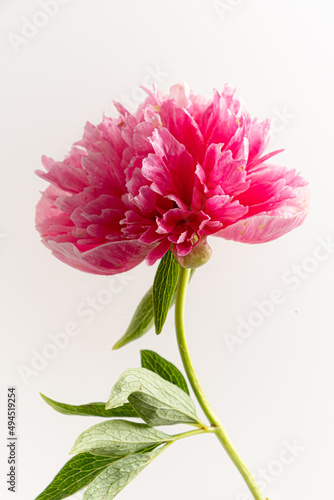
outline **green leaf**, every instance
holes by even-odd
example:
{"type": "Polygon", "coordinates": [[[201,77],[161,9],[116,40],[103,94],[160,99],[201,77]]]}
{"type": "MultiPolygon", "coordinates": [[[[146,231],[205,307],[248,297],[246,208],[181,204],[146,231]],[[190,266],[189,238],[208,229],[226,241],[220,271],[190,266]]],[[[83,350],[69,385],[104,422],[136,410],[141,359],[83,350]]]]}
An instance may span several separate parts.
{"type": "Polygon", "coordinates": [[[82,453],[74,457],[69,461],[65,465],[56,476],[50,484],[35,500],[58,500],[66,498],[74,494],[89,484],[98,475],[115,460],[109,457],[103,457],[91,454],[92,453],[82,453]]]}
{"type": "Polygon", "coordinates": [[[94,416],[110,418],[113,417],[138,417],[138,416],[133,409],[130,404],[126,403],[122,406],[114,409],[108,410],[105,409],[106,403],[92,403],[84,405],[77,406],[61,403],[53,400],[49,398],[42,394],[40,394],[47,404],[60,413],[67,415],[94,416]]]}
{"type": "Polygon", "coordinates": [[[138,368],[136,369],[129,369],[124,372],[111,390],[111,394],[107,404],[106,408],[115,408],[124,404],[132,393],[137,392],[141,392],[158,400],[162,405],[166,405],[178,410],[189,417],[193,421],[201,424],[197,416],[194,404],[190,397],[181,389],[175,385],[165,380],[155,373],[144,368],[138,368]]]}
{"type": "MultiPolygon", "coordinates": [[[[131,342],[139,338],[149,331],[153,325],[154,321],[153,302],[153,287],[151,287],[145,295],[142,300],[138,306],[130,323],[125,333],[119,341],[114,345],[113,349],[117,349],[122,347],[131,342]]],[[[170,309],[174,305],[176,296],[175,292],[170,305],[170,309]]],[[[192,269],[190,277],[191,278],[196,269],[192,269]]]]}
{"type": "Polygon", "coordinates": [[[157,334],[161,333],[164,324],[176,289],[180,267],[172,252],[168,251],[163,257],[160,262],[155,277],[153,287],[153,305],[155,329],[157,334]]]}
{"type": "Polygon", "coordinates": [[[164,379],[168,381],[181,388],[185,392],[189,395],[189,391],[186,380],[183,375],[178,369],[177,367],[156,353],[152,351],[148,350],[141,350],[141,361],[142,367],[150,370],[161,376],[164,379]]]}
{"type": "Polygon", "coordinates": [[[114,345],[113,349],[117,349],[139,338],[149,331],[153,324],[153,288],[152,286],[145,295],[138,306],[130,323],[125,333],[119,341],[114,345]]]}
{"type": "Polygon", "coordinates": [[[154,450],[148,453],[141,453],[128,456],[114,462],[99,475],[90,485],[84,493],[83,500],[111,500],[129,483],[147,466],[151,463],[154,459],[166,447],[162,447],[154,450]]]}
{"type": "Polygon", "coordinates": [[[109,420],[104,422],[94,425],[82,433],[77,439],[70,453],[73,454],[87,452],[102,456],[106,455],[114,457],[130,455],[153,445],[161,444],[170,441],[172,437],[164,433],[145,424],[136,423],[123,420],[109,420]]]}
{"type": "Polygon", "coordinates": [[[141,392],[135,392],[129,395],[129,400],[131,404],[140,417],[148,424],[151,426],[156,426],[180,424],[192,424],[199,425],[196,419],[192,418],[173,407],[164,403],[153,397],[141,392]]]}

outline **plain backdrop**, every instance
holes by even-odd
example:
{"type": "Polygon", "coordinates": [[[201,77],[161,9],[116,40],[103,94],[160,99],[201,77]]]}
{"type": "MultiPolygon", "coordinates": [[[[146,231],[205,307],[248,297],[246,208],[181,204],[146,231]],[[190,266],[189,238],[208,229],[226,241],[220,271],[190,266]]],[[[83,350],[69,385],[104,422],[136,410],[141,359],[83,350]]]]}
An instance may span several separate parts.
{"type": "MultiPolygon", "coordinates": [[[[193,276],[187,303],[187,330],[194,363],[211,403],[222,418],[235,445],[255,475],[264,477],[264,493],[272,500],[332,498],[334,422],[333,381],[333,286],[334,282],[333,173],[333,2],[302,0],[188,0],[60,1],[45,15],[46,2],[31,0],[0,0],[0,72],[0,162],[0,254],[1,284],[0,499],[34,500],[68,459],[68,452],[79,433],[100,420],[56,414],[39,396],[40,391],[59,401],[76,404],[107,400],[111,387],[123,370],[139,365],[139,349],[153,349],[180,367],[171,314],[161,337],[152,333],[116,352],[110,348],[123,333],[139,300],[151,285],[155,270],[143,264],[119,279],[85,274],[59,263],[41,243],[34,227],[34,208],[46,184],[34,175],[43,153],[61,160],[73,142],[80,139],[85,121],[99,122],[103,113],[113,114],[113,99],[135,107],[142,97],[139,87],[155,80],[164,91],[178,81],[187,81],[195,91],[210,97],[213,87],[220,90],[226,82],[234,84],[254,117],[273,119],[273,138],[270,149],[286,148],[276,162],[298,170],[311,182],[312,207],[304,225],[280,239],[264,245],[247,245],[211,238],[213,258],[193,276]],[[18,397],[17,418],[17,493],[7,492],[7,387],[15,385],[18,397]],[[55,335],[73,329],[76,333],[63,348],[55,348],[55,335]],[[95,298],[100,310],[96,312],[87,304],[95,298]],[[280,296],[280,303],[273,304],[272,298],[280,296]],[[43,362],[43,352],[50,358],[43,362]]],[[[213,436],[202,436],[179,442],[160,457],[118,496],[123,500],[211,499],[216,500],[249,500],[245,484],[213,436]]]]}

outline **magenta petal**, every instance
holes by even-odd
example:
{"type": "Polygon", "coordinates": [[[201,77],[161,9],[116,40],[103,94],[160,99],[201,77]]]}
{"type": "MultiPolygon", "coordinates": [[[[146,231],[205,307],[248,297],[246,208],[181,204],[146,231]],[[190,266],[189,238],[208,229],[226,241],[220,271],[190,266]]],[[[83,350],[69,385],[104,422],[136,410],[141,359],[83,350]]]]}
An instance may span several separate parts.
{"type": "Polygon", "coordinates": [[[150,137],[151,137],[154,129],[151,123],[143,122],[137,125],[134,129],[133,134],[133,147],[135,148],[136,152],[142,155],[147,154],[153,151],[152,145],[150,141],[150,137]]]}
{"type": "Polygon", "coordinates": [[[255,216],[241,220],[216,233],[215,236],[219,236],[225,239],[237,241],[245,243],[262,243],[271,241],[285,234],[302,223],[307,213],[303,213],[290,218],[283,218],[264,215],[255,216]]]}
{"type": "Polygon", "coordinates": [[[268,145],[271,137],[270,126],[270,120],[266,120],[260,123],[255,119],[252,123],[249,133],[248,139],[249,141],[249,159],[254,162],[254,160],[260,157],[268,145]]]}
{"type": "Polygon", "coordinates": [[[160,244],[150,251],[146,258],[146,263],[149,265],[153,265],[158,260],[164,256],[166,252],[170,249],[171,245],[171,242],[166,238],[165,237],[160,244]]]}
{"type": "Polygon", "coordinates": [[[36,171],[37,175],[62,190],[67,192],[74,193],[80,192],[83,189],[88,186],[87,173],[82,169],[72,167],[65,162],[55,162],[43,156],[42,161],[48,165],[48,172],[44,172],[40,170],[36,171]]]}
{"type": "Polygon", "coordinates": [[[149,154],[143,162],[142,173],[148,180],[152,182],[151,188],[158,193],[171,199],[183,208],[191,205],[192,194],[194,182],[195,166],[193,159],[185,150],[184,146],[177,141],[166,128],[161,128],[153,133],[152,143],[156,154],[149,154]]]}
{"type": "Polygon", "coordinates": [[[250,162],[247,167],[248,172],[252,171],[257,170],[258,165],[260,165],[268,160],[274,156],[284,151],[284,149],[280,149],[272,152],[258,159],[256,159],[250,162]]]}
{"type": "Polygon", "coordinates": [[[52,251],[58,259],[73,267],[89,273],[104,275],[111,275],[121,273],[129,270],[141,263],[145,258],[152,247],[135,241],[124,241],[107,243],[92,249],[85,252],[80,252],[73,243],[59,243],[52,241],[44,242],[52,251]]]}
{"type": "Polygon", "coordinates": [[[201,125],[201,129],[206,147],[213,143],[220,143],[227,144],[236,132],[239,126],[239,120],[238,116],[241,108],[241,104],[239,100],[234,97],[235,89],[231,86],[225,86],[221,95],[215,90],[212,105],[206,109],[203,115],[201,125]]]}
{"type": "MultiPolygon", "coordinates": [[[[218,184],[222,189],[222,191],[226,194],[235,196],[244,191],[249,187],[249,182],[246,177],[247,176],[246,169],[248,154],[248,150],[245,146],[244,142],[242,142],[242,147],[240,148],[238,158],[233,158],[231,151],[225,151],[218,153],[219,149],[216,150],[214,163],[210,166],[210,170],[207,174],[207,185],[209,189],[214,189],[218,184]]],[[[217,148],[218,145],[211,145],[208,149],[207,153],[209,153],[210,149],[217,148]]],[[[207,169],[206,162],[203,169],[207,169]]]]}
{"type": "MultiPolygon", "coordinates": [[[[44,243],[61,260],[78,269],[97,274],[114,274],[128,270],[146,259],[149,264],[156,262],[172,247],[174,254],[184,262],[187,255],[199,250],[209,234],[249,243],[271,241],[300,224],[306,215],[309,198],[306,181],[293,170],[268,164],[268,160],[280,151],[264,152],[270,140],[270,120],[259,122],[251,117],[231,86],[226,84],[221,93],[214,91],[213,98],[207,99],[191,91],[185,83],[172,86],[168,96],[154,86],[152,90],[144,89],[148,96],[133,115],[117,102],[118,118],[103,117],[101,123],[96,126],[88,122],[84,129],[83,138],[75,144],[61,163],[43,156],[44,171],[37,174],[50,183],[37,206],[36,225],[44,243]]],[[[193,262],[192,255],[186,261],[193,262]]]]}
{"type": "Polygon", "coordinates": [[[167,100],[162,103],[159,114],[161,118],[163,126],[167,128],[177,141],[184,145],[187,150],[193,157],[195,161],[202,162],[204,157],[204,143],[202,135],[193,117],[184,109],[179,107],[171,100],[167,100]]]}
{"type": "Polygon", "coordinates": [[[229,196],[223,195],[215,195],[207,200],[205,207],[205,213],[209,216],[211,220],[220,222],[224,225],[233,222],[242,218],[248,212],[248,208],[244,206],[240,205],[239,201],[233,201],[229,196]]]}
{"type": "Polygon", "coordinates": [[[36,210],[36,214],[35,219],[36,225],[43,223],[45,219],[57,216],[61,214],[61,212],[55,204],[55,201],[59,195],[60,191],[52,185],[50,185],[45,192],[43,192],[40,200],[37,205],[36,210]]]}
{"type": "Polygon", "coordinates": [[[215,236],[219,236],[227,239],[247,243],[262,243],[274,240],[302,224],[308,212],[309,200],[309,193],[308,187],[304,188],[299,188],[299,192],[295,199],[281,209],[271,213],[258,215],[241,220],[216,233],[215,236]]]}
{"type": "Polygon", "coordinates": [[[158,197],[155,191],[154,191],[148,186],[143,185],[140,189],[138,195],[133,198],[132,202],[141,214],[143,215],[155,218],[158,204],[157,199],[158,197]]]}

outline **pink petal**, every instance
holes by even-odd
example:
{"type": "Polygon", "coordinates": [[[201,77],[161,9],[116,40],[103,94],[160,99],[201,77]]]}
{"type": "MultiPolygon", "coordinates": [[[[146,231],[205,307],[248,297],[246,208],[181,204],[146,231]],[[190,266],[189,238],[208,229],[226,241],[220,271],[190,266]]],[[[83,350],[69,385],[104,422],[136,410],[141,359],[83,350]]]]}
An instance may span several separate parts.
{"type": "Polygon", "coordinates": [[[174,139],[167,129],[162,128],[153,132],[152,143],[156,154],[149,154],[147,158],[143,161],[142,173],[148,180],[152,182],[151,188],[158,193],[176,202],[180,207],[185,208],[191,204],[195,167],[193,159],[185,150],[184,146],[174,139]]]}
{"type": "Polygon", "coordinates": [[[113,275],[127,271],[140,264],[146,257],[152,247],[135,241],[125,241],[106,243],[90,250],[84,252],[80,252],[73,243],[60,243],[50,240],[45,243],[52,251],[55,256],[60,260],[73,267],[81,270],[85,272],[102,275],[113,275]]]}
{"type": "Polygon", "coordinates": [[[255,119],[252,123],[249,133],[248,137],[249,143],[249,157],[250,161],[253,161],[260,157],[268,145],[270,141],[271,137],[270,128],[270,120],[266,120],[260,123],[255,119]]]}
{"type": "Polygon", "coordinates": [[[56,162],[49,158],[43,156],[42,159],[43,164],[47,165],[47,173],[37,169],[36,174],[43,179],[50,182],[55,186],[64,191],[71,193],[77,193],[84,189],[88,184],[87,173],[82,169],[74,168],[65,161],[63,162],[56,162]]]}
{"type": "Polygon", "coordinates": [[[202,162],[204,157],[204,144],[202,135],[196,122],[186,110],[179,107],[171,100],[167,100],[162,103],[159,113],[163,126],[167,128],[177,141],[184,145],[186,149],[193,157],[195,161],[202,162]]]}
{"type": "Polygon", "coordinates": [[[230,224],[246,215],[248,211],[248,208],[241,205],[238,200],[232,201],[231,197],[224,195],[215,195],[207,200],[205,207],[205,213],[209,216],[212,221],[218,221],[225,226],[225,225],[230,224]]]}
{"type": "Polygon", "coordinates": [[[146,258],[146,262],[148,265],[152,265],[156,263],[156,261],[163,257],[168,250],[169,250],[171,246],[171,242],[166,238],[165,237],[160,244],[150,251],[146,258]]]}
{"type": "Polygon", "coordinates": [[[293,200],[277,213],[276,212],[255,216],[241,220],[216,233],[215,236],[219,236],[229,240],[239,241],[245,243],[262,243],[271,241],[283,235],[302,224],[307,214],[309,203],[309,192],[308,187],[299,188],[298,195],[293,200]]]}

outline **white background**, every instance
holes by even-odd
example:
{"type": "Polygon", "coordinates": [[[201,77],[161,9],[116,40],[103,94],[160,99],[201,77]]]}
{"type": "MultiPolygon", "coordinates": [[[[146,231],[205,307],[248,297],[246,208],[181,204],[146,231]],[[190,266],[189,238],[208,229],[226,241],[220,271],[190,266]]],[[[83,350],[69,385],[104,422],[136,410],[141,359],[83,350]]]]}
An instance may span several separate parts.
{"type": "MultiPolygon", "coordinates": [[[[135,307],[152,282],[155,271],[144,264],[128,273],[126,285],[110,278],[81,273],[55,260],[40,242],[34,227],[34,206],[46,184],[34,175],[43,153],[61,160],[72,143],[80,138],[85,121],[99,122],[103,113],[112,113],[112,100],[140,99],[138,88],[154,70],[160,74],[157,81],[164,91],[178,81],[188,81],[193,89],[208,96],[226,82],[234,83],[253,116],[274,118],[275,130],[271,149],[286,148],[276,161],[301,171],[311,184],[313,204],[305,225],[273,243],[252,246],[211,238],[213,259],[194,276],[187,302],[187,326],[194,363],[212,404],[222,418],[237,448],[254,473],[265,468],[267,477],[265,493],[271,500],[334,499],[332,482],[334,422],[333,383],[333,298],[334,258],[333,248],[313,256],[321,240],[334,239],[333,218],[333,24],[334,4],[330,1],[264,0],[188,1],[182,0],[64,1],[57,14],[27,40],[14,47],[13,34],[20,36],[26,19],[44,22],[36,14],[42,10],[38,1],[0,0],[1,141],[0,252],[1,286],[0,499],[34,500],[68,459],[68,452],[79,433],[99,420],[57,414],[40,399],[39,390],[54,399],[75,404],[107,399],[111,387],[122,371],[139,363],[139,348],[153,349],[180,366],[173,330],[172,314],[161,337],[157,338],[153,332],[118,352],[110,348],[123,333],[135,307]],[[15,494],[6,490],[7,457],[6,442],[6,389],[10,384],[17,387],[18,487],[15,494]],[[41,353],[50,342],[49,333],[63,332],[69,322],[76,322],[81,332],[38,372],[23,379],[18,370],[32,368],[33,352],[41,353]],[[226,344],[226,333],[236,335],[239,322],[260,319],[255,301],[266,301],[274,289],[279,289],[285,298],[249,335],[231,351],[226,344]],[[77,314],[77,306],[96,296],[111,283],[120,290],[89,324],[77,314]],[[295,441],[299,449],[294,456],[283,451],[295,441]]],[[[124,500],[210,499],[215,500],[243,500],[248,498],[243,482],[213,436],[202,436],[176,443],[118,496],[124,500]]]]}

